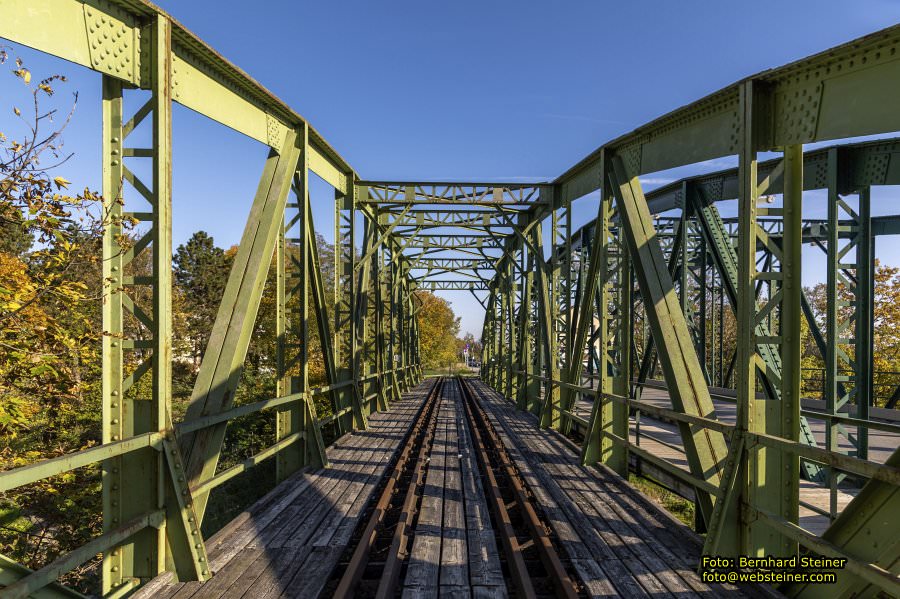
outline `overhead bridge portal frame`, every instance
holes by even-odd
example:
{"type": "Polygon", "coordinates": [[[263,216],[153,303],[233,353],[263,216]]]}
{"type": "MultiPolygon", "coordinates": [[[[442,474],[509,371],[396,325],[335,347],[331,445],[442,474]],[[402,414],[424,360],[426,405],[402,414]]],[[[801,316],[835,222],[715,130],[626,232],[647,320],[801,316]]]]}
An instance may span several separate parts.
{"type": "Polygon", "coordinates": [[[167,569],[183,581],[210,577],[200,526],[210,491],[265,459],[275,458],[279,480],[309,464],[326,464],[324,427],[337,434],[365,428],[368,415],[389,405],[422,376],[418,345],[416,289],[471,291],[486,309],[482,378],[549,429],[583,431],[582,459],[627,476],[629,452],[652,462],[655,458],[629,441],[629,410],[640,409],[677,422],[690,469],[671,473],[695,489],[708,554],[793,555],[798,548],[850,560],[837,585],[784,588],[792,596],[844,596],[851,587],[900,592],[900,451],[881,464],[867,458],[867,434],[873,428],[897,432],[896,426],[871,419],[874,247],[877,235],[900,233],[900,217],[871,217],[871,187],[900,184],[900,142],[888,140],[803,151],[804,144],[900,131],[900,27],[894,27],[736,83],[606,143],[555,180],[535,183],[380,181],[363,179],[303,118],[158,8],[138,0],[1,0],[0,35],[102,74],[103,193],[109,211],[141,221],[143,234],[131,248],[120,247],[121,231],[109,226],[104,237],[103,443],[96,447],[0,474],[3,492],[95,462],[103,465],[103,535],[35,572],[3,558],[0,580],[9,596],[72,594],[54,582],[62,573],[102,552],[104,595],[121,596],[167,569]],[[173,423],[171,413],[172,103],[179,103],[263,144],[267,158],[185,418],[173,423]],[[273,255],[277,263],[278,397],[235,407],[232,403],[273,255]],[[261,409],[274,412],[278,441],[245,463],[217,473],[216,467],[228,421],[261,409]],[[801,477],[834,488],[847,475],[867,483],[821,536],[797,526],[801,477]],[[825,361],[826,444],[818,447],[801,404],[800,337],[805,318],[825,361]],[[335,188],[334,287],[325,289],[309,197],[310,172],[335,188]],[[811,317],[800,278],[802,244],[816,244],[827,254],[827,321],[823,331],[811,317]],[[738,168],[689,178],[646,194],[641,175],[727,156],[738,157],[738,168]],[[307,353],[311,326],[322,340],[327,386],[310,388],[307,353]],[[737,422],[728,425],[716,417],[710,386],[736,389],[737,422]],[[640,400],[642,386],[658,365],[672,404],[660,409],[640,400]],[[826,189],[827,219],[804,218],[804,191],[826,189]],[[576,232],[571,223],[575,200],[596,207],[596,219],[576,232]],[[129,265],[143,252],[152,261],[152,276],[134,276],[129,265]],[[134,148],[127,137],[149,121],[151,145],[134,148]],[[726,318],[736,323],[737,343],[727,349],[720,329],[726,318]],[[736,199],[736,218],[722,218],[716,203],[736,199]],[[313,398],[327,396],[332,415],[319,417],[313,398]],[[576,415],[574,405],[583,399],[593,402],[589,419],[576,415]],[[136,397],[134,384],[146,376],[152,393],[136,397]],[[838,290],[851,296],[852,315],[842,306],[838,290]],[[139,339],[127,336],[135,321],[145,334],[139,339]]]}

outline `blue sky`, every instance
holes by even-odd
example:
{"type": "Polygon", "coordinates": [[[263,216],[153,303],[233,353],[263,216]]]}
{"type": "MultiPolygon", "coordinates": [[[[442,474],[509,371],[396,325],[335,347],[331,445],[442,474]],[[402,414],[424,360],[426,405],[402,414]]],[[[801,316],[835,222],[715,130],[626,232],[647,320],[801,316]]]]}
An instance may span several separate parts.
{"type": "MultiPolygon", "coordinates": [[[[231,3],[195,0],[191,2],[161,1],[161,7],[306,117],[365,179],[531,180],[553,178],[597,146],[657,116],[755,72],[774,67],[900,21],[900,2],[881,0],[758,1],[750,5],[719,1],[567,2],[458,1],[304,2],[231,3]]],[[[194,230],[205,229],[224,247],[238,241],[265,156],[264,147],[180,107],[175,112],[174,148],[175,242],[183,242],[194,230]]],[[[72,101],[68,91],[79,90],[79,107],[66,135],[66,149],[76,154],[64,172],[77,185],[99,187],[99,76],[12,44],[12,54],[23,56],[36,77],[63,71],[70,79],[55,101],[62,109],[72,101]]],[[[0,73],[0,131],[15,134],[17,127],[7,101],[23,102],[22,90],[13,78],[0,73]]],[[[468,332],[480,335],[483,311],[467,293],[447,293],[468,332]]],[[[316,192],[317,226],[331,239],[330,198],[322,186],[316,192]]],[[[579,225],[595,213],[595,204],[582,200],[575,217],[579,225]]],[[[811,258],[805,283],[816,282],[818,258],[811,258]]],[[[648,189],[671,175],[648,176],[648,189]]],[[[896,249],[885,243],[883,251],[893,259],[896,249]]]]}

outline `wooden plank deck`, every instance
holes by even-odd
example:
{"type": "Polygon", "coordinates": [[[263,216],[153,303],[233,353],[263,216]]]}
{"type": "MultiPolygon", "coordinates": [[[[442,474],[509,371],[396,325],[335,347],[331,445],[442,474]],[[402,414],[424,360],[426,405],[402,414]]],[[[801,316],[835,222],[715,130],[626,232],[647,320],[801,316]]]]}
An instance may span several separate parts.
{"type": "Polygon", "coordinates": [[[411,426],[434,382],[425,381],[407,394],[387,412],[370,415],[368,430],[343,436],[326,450],[331,465],[326,469],[304,469],[279,485],[206,542],[210,563],[214,576],[207,582],[173,583],[167,573],[146,584],[135,596],[141,598],[197,599],[250,597],[257,599],[284,597],[317,597],[350,541],[354,530],[411,426]]]}
{"type": "Polygon", "coordinates": [[[739,587],[703,583],[696,572],[702,548],[701,538],[608,469],[583,467],[571,445],[556,432],[537,429],[534,416],[520,411],[477,379],[472,385],[480,392],[484,406],[522,476],[529,485],[560,546],[569,557],[588,594],[595,597],[627,596],[632,597],[773,596],[774,592],[762,587],[739,587]]]}
{"type": "Polygon", "coordinates": [[[466,420],[459,385],[451,380],[445,384],[438,410],[437,422],[420,509],[402,592],[403,598],[436,597],[506,597],[507,593],[483,487],[466,420]]]}

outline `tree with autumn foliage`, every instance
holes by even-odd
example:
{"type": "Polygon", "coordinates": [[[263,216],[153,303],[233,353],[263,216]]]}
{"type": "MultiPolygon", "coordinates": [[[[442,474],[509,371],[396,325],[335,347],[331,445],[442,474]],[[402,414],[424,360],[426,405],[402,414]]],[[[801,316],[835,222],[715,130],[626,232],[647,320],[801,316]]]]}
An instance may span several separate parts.
{"type": "MultiPolygon", "coordinates": [[[[21,61],[11,71],[30,108],[13,107],[12,113],[22,124],[21,131],[0,132],[0,423],[0,470],[7,470],[98,445],[102,442],[101,401],[104,284],[101,265],[103,233],[109,225],[124,229],[120,244],[127,249],[140,237],[132,219],[113,221],[99,194],[86,188],[78,194],[67,191],[72,184],[58,172],[70,156],[62,152],[62,132],[73,115],[77,95],[66,112],[42,105],[55,100],[56,87],[66,80],[59,75],[37,81],[21,61]]],[[[99,535],[102,529],[101,465],[97,463],[0,494],[0,553],[36,570],[99,535]]],[[[219,247],[208,233],[198,231],[176,249],[173,259],[173,348],[171,405],[175,422],[184,417],[238,247],[219,247]]],[[[270,266],[234,401],[236,406],[277,396],[276,253],[270,266]]],[[[457,358],[459,322],[447,302],[429,293],[418,292],[419,324],[425,364],[442,365],[457,358]]],[[[208,535],[274,485],[274,461],[269,461],[214,491],[204,521],[204,534],[208,535]]],[[[274,443],[274,414],[260,411],[229,422],[219,462],[220,470],[245,459],[274,443]]],[[[311,386],[326,384],[323,354],[310,291],[308,369],[311,386]]],[[[98,592],[100,559],[94,559],[64,576],[61,581],[85,593],[98,592]]],[[[323,285],[328,290],[334,286],[334,248],[317,234],[316,245],[323,285]]],[[[152,253],[139,251],[129,263],[129,275],[144,277],[152,275],[152,253]]],[[[126,339],[147,339],[150,332],[138,319],[128,319],[124,325],[126,339]]],[[[144,285],[129,289],[129,297],[137,306],[151,306],[152,290],[144,285]]],[[[152,379],[140,376],[128,391],[129,397],[151,397],[152,379]]],[[[126,373],[148,358],[147,350],[137,350],[124,356],[126,373]]],[[[289,242],[284,250],[288,270],[300,259],[299,247],[289,242]]],[[[319,417],[331,412],[327,394],[316,397],[319,417]]],[[[326,312],[333,314],[333,295],[325,292],[326,312]]],[[[288,298],[289,312],[301,301],[296,293],[288,298]]],[[[0,64],[8,58],[0,48],[0,64]]]]}
{"type": "MultiPolygon", "coordinates": [[[[0,133],[0,399],[0,469],[10,469],[96,445],[100,442],[101,314],[103,287],[100,262],[102,233],[105,227],[116,223],[128,231],[131,221],[114,223],[103,208],[100,194],[87,188],[78,193],[69,192],[70,182],[58,172],[71,156],[63,151],[62,135],[77,106],[77,94],[57,104],[57,87],[63,86],[66,78],[56,75],[37,80],[19,58],[11,71],[19,87],[9,87],[9,97],[22,97],[24,103],[10,107],[15,118],[10,128],[0,133]]],[[[17,489],[15,495],[0,495],[0,552],[36,569],[97,535],[100,529],[100,464],[95,464],[17,489]]],[[[89,564],[66,575],[65,581],[88,586],[97,579],[96,566],[89,564]]],[[[8,53],[0,48],[0,64],[7,64],[8,53]]]]}
{"type": "MultiPolygon", "coordinates": [[[[77,194],[68,193],[70,182],[55,172],[71,157],[63,153],[62,134],[74,111],[77,93],[65,112],[44,103],[53,101],[56,86],[66,82],[64,77],[56,75],[36,81],[19,58],[11,72],[23,86],[30,108],[11,107],[21,126],[17,132],[0,132],[0,337],[0,396],[0,435],[13,438],[39,422],[44,423],[42,441],[52,447],[59,442],[71,447],[61,436],[69,427],[68,417],[85,401],[85,385],[93,384],[99,359],[96,344],[100,336],[98,301],[101,295],[98,272],[99,236],[109,220],[104,218],[99,195],[88,188],[77,194]]],[[[8,53],[0,49],[0,64],[7,63],[8,53]]]]}
{"type": "MultiPolygon", "coordinates": [[[[873,342],[874,404],[883,407],[900,383],[900,268],[880,264],[877,260],[874,277],[873,318],[873,342]]],[[[807,395],[818,396],[821,391],[821,375],[816,375],[817,371],[824,372],[824,361],[804,320],[803,341],[803,366],[807,371],[807,395]]],[[[826,334],[827,288],[824,282],[805,290],[819,328],[826,334]]],[[[844,285],[838,285],[838,294],[841,301],[840,320],[847,320],[853,311],[853,292],[844,285]]],[[[851,344],[841,344],[841,349],[854,360],[854,350],[851,344]]]]}
{"type": "Polygon", "coordinates": [[[448,301],[426,291],[416,291],[415,296],[420,308],[417,317],[420,345],[421,359],[423,368],[437,368],[458,360],[458,342],[457,338],[460,328],[460,318],[455,315],[448,301]]]}
{"type": "MultiPolygon", "coordinates": [[[[62,133],[73,115],[77,95],[64,112],[44,105],[57,99],[55,87],[66,81],[61,75],[39,80],[17,59],[11,73],[26,101],[10,109],[21,128],[0,132],[0,470],[7,470],[98,445],[102,438],[101,416],[102,308],[105,285],[102,276],[102,241],[105,228],[114,224],[125,230],[120,244],[127,249],[137,238],[132,219],[112,221],[99,194],[88,189],[70,194],[71,183],[58,173],[70,156],[62,151],[62,133]]],[[[97,463],[0,494],[0,553],[36,570],[100,534],[102,523],[101,465],[97,463]]],[[[175,421],[184,415],[237,248],[220,249],[206,233],[198,232],[176,250],[173,263],[173,341],[177,358],[172,365],[172,407],[175,421]]],[[[236,406],[276,396],[276,334],[275,263],[273,258],[235,400],[236,406]]],[[[267,463],[212,495],[203,530],[208,535],[274,484],[273,463],[267,463]]],[[[274,442],[274,416],[269,412],[248,415],[229,424],[219,466],[228,468],[274,442]]],[[[62,581],[85,593],[97,593],[99,582],[99,560],[92,560],[62,577],[62,581]]],[[[324,381],[324,369],[317,329],[311,326],[310,382],[316,386],[324,381]]],[[[317,241],[325,287],[333,285],[333,249],[319,237],[317,241]]],[[[151,253],[142,251],[130,262],[130,275],[149,276],[152,272],[151,253]]],[[[130,338],[147,339],[148,330],[134,319],[127,320],[125,334],[130,338]]],[[[135,287],[129,294],[136,305],[146,306],[153,300],[150,288],[135,287]]],[[[142,376],[127,392],[132,396],[149,397],[151,378],[142,376]]],[[[125,366],[130,372],[145,355],[129,351],[125,366]]],[[[300,249],[290,244],[286,252],[296,260],[300,249]]],[[[7,54],[0,47],[0,64],[7,62],[7,54]]],[[[319,415],[327,415],[329,406],[321,405],[319,415]]]]}

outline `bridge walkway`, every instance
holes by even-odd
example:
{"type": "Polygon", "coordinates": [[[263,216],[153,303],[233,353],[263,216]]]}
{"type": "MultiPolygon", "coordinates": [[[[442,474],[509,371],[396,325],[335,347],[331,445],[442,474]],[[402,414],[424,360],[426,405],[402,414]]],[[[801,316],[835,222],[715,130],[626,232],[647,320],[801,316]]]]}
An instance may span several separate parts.
{"type": "MultiPolygon", "coordinates": [[[[630,440],[655,455],[686,471],[690,470],[676,423],[658,419],[649,414],[641,414],[639,427],[633,413],[629,422],[630,440]]],[[[823,534],[831,524],[831,519],[821,512],[828,512],[831,500],[828,486],[801,478],[799,495],[800,503],[799,524],[805,529],[816,534],[823,534]]],[[[869,430],[869,459],[883,464],[900,444],[900,435],[879,430],[869,430]]],[[[735,424],[736,410],[734,399],[726,395],[734,391],[716,388],[711,388],[717,418],[726,424],[735,424]]],[[[643,463],[632,455],[632,463],[639,471],[658,478],[688,498],[693,499],[692,488],[650,464],[643,463]]],[[[641,400],[661,408],[671,408],[671,400],[663,382],[652,381],[643,389],[641,400]]],[[[848,481],[836,488],[835,499],[838,512],[842,511],[858,493],[859,489],[848,481]]],[[[820,447],[825,447],[826,428],[823,420],[810,417],[809,422],[810,428],[820,447]]],[[[592,401],[579,397],[573,411],[582,418],[589,419],[592,409],[592,401]]],[[[804,398],[804,408],[820,411],[825,402],[804,398]]],[[[853,449],[843,435],[838,441],[842,451],[852,454],[853,449]]],[[[889,410],[881,410],[872,418],[878,418],[886,414],[893,416],[889,410]]],[[[592,380],[585,378],[584,384],[595,384],[592,380]]],[[[886,422],[897,422],[893,419],[886,422]]]]}

